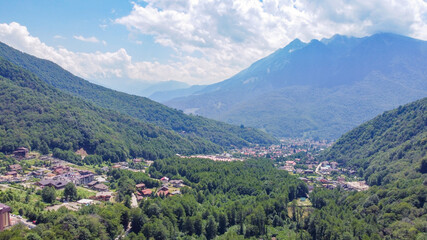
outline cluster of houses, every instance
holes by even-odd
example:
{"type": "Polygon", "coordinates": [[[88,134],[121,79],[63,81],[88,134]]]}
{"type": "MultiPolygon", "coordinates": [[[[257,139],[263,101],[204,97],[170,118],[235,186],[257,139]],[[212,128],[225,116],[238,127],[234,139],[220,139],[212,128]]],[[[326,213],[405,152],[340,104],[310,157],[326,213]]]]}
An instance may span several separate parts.
{"type": "MultiPolygon", "coordinates": [[[[178,189],[184,187],[183,180],[171,180],[167,177],[165,176],[160,179],[161,183],[162,181],[162,186],[159,188],[155,194],[157,196],[162,196],[166,197],[170,196],[179,195],[182,193],[178,189]],[[172,186],[176,190],[171,191],[172,186]]],[[[141,183],[136,185],[136,190],[137,200],[139,201],[146,197],[154,196],[153,191],[145,187],[147,186],[143,183],[141,183]]]]}
{"type": "Polygon", "coordinates": [[[246,147],[241,149],[237,149],[233,152],[246,156],[251,157],[268,157],[274,159],[282,158],[301,152],[306,152],[306,153],[317,150],[322,150],[326,148],[332,144],[326,141],[318,141],[303,139],[282,139],[280,145],[273,145],[266,147],[262,146],[246,147]]]}
{"type": "Polygon", "coordinates": [[[338,177],[337,180],[331,180],[327,179],[322,176],[323,177],[312,178],[308,178],[302,177],[298,178],[308,184],[307,185],[310,193],[314,188],[314,184],[317,183],[321,185],[323,187],[329,189],[334,189],[338,187],[339,185],[343,190],[354,191],[365,191],[369,189],[369,187],[366,183],[365,181],[358,181],[350,182],[346,181],[344,177],[338,177]]]}
{"type": "Polygon", "coordinates": [[[194,155],[187,157],[189,156],[184,156],[178,155],[182,158],[198,158],[207,159],[215,161],[221,161],[225,162],[236,161],[242,161],[245,159],[239,158],[234,158],[231,154],[227,153],[222,153],[224,154],[208,155],[194,155]]]}

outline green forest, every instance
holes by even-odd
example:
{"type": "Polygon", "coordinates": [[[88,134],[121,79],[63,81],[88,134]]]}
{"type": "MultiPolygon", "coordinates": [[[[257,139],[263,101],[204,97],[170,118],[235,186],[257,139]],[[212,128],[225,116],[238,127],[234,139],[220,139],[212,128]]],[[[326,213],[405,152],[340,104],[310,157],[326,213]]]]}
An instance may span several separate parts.
{"type": "MultiPolygon", "coordinates": [[[[22,213],[28,218],[37,222],[37,227],[29,231],[18,226],[0,233],[0,239],[111,239],[119,235],[130,221],[132,227],[127,239],[212,239],[218,236],[218,239],[237,239],[250,238],[255,239],[276,236],[282,239],[288,238],[297,239],[298,234],[307,237],[307,232],[298,228],[303,221],[303,210],[297,207],[295,199],[306,196],[307,188],[303,182],[283,171],[277,170],[269,160],[251,160],[243,162],[215,162],[204,159],[187,159],[175,157],[156,161],[150,169],[150,174],[161,176],[165,175],[182,179],[188,187],[182,188],[182,195],[169,197],[157,196],[141,202],[139,207],[130,209],[126,205],[126,200],[134,190],[135,183],[144,182],[152,187],[159,184],[151,181],[145,173],[137,173],[126,170],[113,170],[110,174],[112,184],[122,196],[123,203],[97,205],[84,207],[75,212],[62,208],[57,211],[43,211],[44,203],[35,203],[25,199],[26,194],[17,194],[11,191],[1,191],[0,202],[8,204],[15,208],[22,208],[22,213]]],[[[31,194],[31,189],[25,190],[31,194]]]]}
{"type": "Polygon", "coordinates": [[[101,107],[114,110],[138,119],[179,133],[192,138],[200,137],[226,148],[233,146],[241,147],[248,146],[252,143],[259,144],[272,144],[278,142],[275,138],[261,131],[248,127],[242,127],[228,124],[198,116],[186,115],[181,111],[170,108],[146,98],[115,91],[89,82],[73,75],[52,62],[34,57],[16,50],[0,42],[0,56],[9,61],[33,73],[40,79],[49,85],[74,96],[82,98],[92,103],[101,107]]]}
{"type": "Polygon", "coordinates": [[[0,151],[9,154],[17,148],[22,146],[39,151],[43,154],[55,151],[57,156],[72,162],[78,162],[78,156],[74,155],[75,150],[83,148],[90,154],[101,156],[103,161],[116,162],[131,157],[142,157],[148,159],[164,158],[178,153],[185,154],[220,152],[222,147],[196,136],[182,136],[176,133],[110,110],[103,109],[83,100],[61,92],[49,86],[30,73],[12,64],[4,59],[0,59],[0,151]]]}
{"type": "Polygon", "coordinates": [[[326,207],[322,207],[317,218],[330,219],[332,228],[345,229],[345,224],[334,220],[337,216],[342,217],[346,211],[350,219],[359,219],[368,224],[373,231],[378,233],[381,238],[392,239],[425,239],[427,230],[427,107],[427,98],[425,98],[390,111],[386,112],[367,122],[342,136],[332,147],[319,156],[319,161],[326,160],[337,161],[350,168],[357,170],[359,175],[364,178],[371,187],[369,191],[350,195],[337,193],[333,194],[328,191],[322,192],[321,203],[326,207]]]}

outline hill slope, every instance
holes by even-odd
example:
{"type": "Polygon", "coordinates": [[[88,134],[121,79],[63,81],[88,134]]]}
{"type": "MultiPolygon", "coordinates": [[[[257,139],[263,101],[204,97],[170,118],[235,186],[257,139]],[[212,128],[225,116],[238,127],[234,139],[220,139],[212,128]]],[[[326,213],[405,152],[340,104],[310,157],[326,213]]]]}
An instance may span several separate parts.
{"type": "Polygon", "coordinates": [[[330,139],[336,139],[345,132],[383,112],[412,101],[427,96],[427,76],[425,68],[427,64],[427,42],[392,34],[378,34],[369,37],[361,38],[346,37],[337,35],[330,39],[316,40],[306,43],[296,40],[267,57],[256,62],[246,69],[227,80],[208,86],[188,97],[178,98],[165,102],[169,106],[230,123],[252,126],[262,129],[279,137],[314,137],[330,139]]]}
{"type": "Polygon", "coordinates": [[[427,97],[391,111],[386,112],[343,135],[331,148],[324,152],[321,158],[325,160],[335,160],[351,168],[357,169],[361,169],[369,185],[383,185],[405,177],[413,178],[420,177],[421,174],[419,170],[423,158],[427,158],[427,97]]]}
{"type": "Polygon", "coordinates": [[[327,160],[338,161],[350,168],[359,169],[359,174],[364,177],[371,186],[370,190],[363,192],[349,192],[338,189],[314,191],[310,196],[313,205],[317,208],[306,223],[305,229],[316,239],[336,239],[340,236],[346,235],[348,239],[426,239],[427,235],[427,112],[427,98],[425,98],[390,111],[386,112],[367,122],[342,136],[331,148],[322,153],[318,160],[327,160]]]}
{"type": "Polygon", "coordinates": [[[149,159],[155,159],[170,156],[176,153],[188,154],[200,152],[216,152],[221,151],[221,147],[201,138],[195,137],[188,138],[171,131],[132,118],[114,111],[103,109],[76,97],[63,93],[41,81],[36,76],[5,60],[0,57],[0,152],[10,153],[20,146],[26,146],[44,152],[56,148],[72,151],[83,148],[91,154],[101,155],[105,161],[109,160],[113,162],[123,160],[127,157],[143,157],[149,159]]]}
{"type": "Polygon", "coordinates": [[[252,128],[242,128],[197,116],[190,116],[185,114],[180,111],[170,108],[146,98],[127,94],[96,85],[75,76],[50,61],[40,59],[16,50],[0,42],[0,56],[13,63],[32,72],[42,80],[50,85],[55,87],[65,92],[90,101],[101,107],[112,109],[131,116],[154,124],[164,128],[176,131],[183,134],[196,136],[204,138],[224,147],[228,147],[232,145],[239,146],[245,146],[251,143],[264,144],[270,144],[276,142],[276,139],[265,133],[252,128]]]}

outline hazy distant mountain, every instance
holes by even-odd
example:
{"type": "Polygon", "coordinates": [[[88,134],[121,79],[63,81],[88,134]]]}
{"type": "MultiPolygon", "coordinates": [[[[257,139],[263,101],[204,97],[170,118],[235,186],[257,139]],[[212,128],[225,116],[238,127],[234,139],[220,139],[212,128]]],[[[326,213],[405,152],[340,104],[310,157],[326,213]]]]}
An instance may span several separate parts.
{"type": "Polygon", "coordinates": [[[229,79],[206,87],[190,96],[179,98],[166,102],[167,105],[189,112],[235,124],[242,124],[259,128],[280,137],[313,137],[335,139],[348,130],[384,111],[423,97],[427,96],[427,42],[393,34],[382,33],[362,38],[358,38],[336,35],[330,39],[314,40],[304,43],[297,39],[267,57],[256,62],[246,69],[229,79]]]}
{"type": "Polygon", "coordinates": [[[160,91],[155,92],[147,97],[151,99],[158,102],[165,102],[175,98],[188,96],[193,94],[206,87],[206,85],[193,85],[187,88],[170,90],[160,91]]]}
{"type": "Polygon", "coordinates": [[[160,127],[175,131],[183,136],[192,137],[200,137],[226,148],[233,146],[247,146],[251,144],[271,144],[278,141],[270,135],[253,128],[247,127],[236,126],[213,120],[198,116],[189,116],[180,111],[170,108],[146,98],[128,94],[113,90],[91,83],[72,74],[51,61],[40,59],[30,55],[23,53],[0,42],[0,56],[13,63],[35,74],[39,79],[56,88],[64,92],[91,102],[101,107],[111,109],[138,119],[144,121],[154,124],[160,127]]]}
{"type": "Polygon", "coordinates": [[[190,85],[186,83],[178,81],[170,80],[169,81],[165,81],[156,83],[150,85],[144,89],[139,91],[136,95],[145,96],[143,97],[148,97],[153,94],[157,92],[168,91],[172,91],[180,89],[185,89],[190,87],[190,85]]]}

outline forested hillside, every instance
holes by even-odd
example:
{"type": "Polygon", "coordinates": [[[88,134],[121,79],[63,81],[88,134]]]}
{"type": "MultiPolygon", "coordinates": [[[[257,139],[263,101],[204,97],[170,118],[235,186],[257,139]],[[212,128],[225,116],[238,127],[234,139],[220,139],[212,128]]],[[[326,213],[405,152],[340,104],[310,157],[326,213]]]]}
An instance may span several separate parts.
{"type": "Polygon", "coordinates": [[[366,179],[368,184],[372,186],[369,191],[353,193],[338,190],[319,190],[311,194],[311,200],[317,209],[306,223],[305,228],[315,239],[341,239],[340,235],[350,239],[426,239],[427,233],[427,98],[425,98],[390,111],[386,112],[354,129],[343,136],[328,150],[319,157],[320,161],[324,160],[337,161],[347,167],[358,169],[358,174],[366,179]]]}
{"type": "Polygon", "coordinates": [[[420,100],[384,113],[349,132],[342,136],[330,149],[325,152],[321,158],[327,160],[335,160],[348,167],[359,170],[359,174],[363,175],[367,181],[369,185],[384,185],[395,181],[402,178],[417,178],[421,177],[420,167],[423,160],[427,159],[427,97],[420,100]]]}
{"type": "Polygon", "coordinates": [[[23,146],[45,153],[51,151],[67,156],[67,160],[74,161],[72,152],[82,147],[91,154],[101,156],[104,161],[115,162],[130,157],[143,157],[149,159],[163,158],[177,153],[188,154],[192,153],[215,152],[221,151],[221,147],[199,137],[189,135],[185,137],[173,132],[110,110],[106,110],[73,96],[61,92],[41,81],[34,75],[12,64],[4,59],[0,59],[0,152],[10,153],[18,147],[23,146]]]}
{"type": "Polygon", "coordinates": [[[33,73],[46,83],[72,95],[88,100],[101,107],[112,109],[147,122],[149,122],[161,127],[172,130],[185,135],[193,135],[204,138],[223,147],[236,146],[246,146],[251,143],[262,144],[270,144],[278,141],[271,136],[261,131],[252,128],[236,126],[220,122],[197,116],[189,116],[180,111],[170,108],[146,98],[127,94],[109,89],[89,82],[73,75],[52,62],[34,57],[16,50],[0,42],[0,56],[17,65],[33,73]]]}

